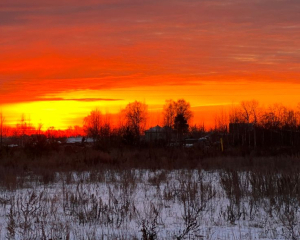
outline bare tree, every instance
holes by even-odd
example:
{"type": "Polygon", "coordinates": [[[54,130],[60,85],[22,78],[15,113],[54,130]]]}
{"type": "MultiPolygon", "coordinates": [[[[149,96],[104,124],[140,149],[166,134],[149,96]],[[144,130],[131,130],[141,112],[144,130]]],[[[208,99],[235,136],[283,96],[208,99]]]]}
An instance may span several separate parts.
{"type": "Polygon", "coordinates": [[[93,138],[94,142],[99,138],[102,124],[102,119],[103,117],[101,112],[97,109],[96,109],[92,111],[91,111],[89,115],[84,118],[84,130],[87,135],[88,136],[93,138]]]}
{"type": "Polygon", "coordinates": [[[55,133],[56,131],[54,126],[50,126],[50,128],[49,126],[46,132],[46,135],[48,139],[54,139],[56,135],[55,133]]]}
{"type": "Polygon", "coordinates": [[[108,140],[110,138],[112,130],[110,115],[107,112],[103,117],[102,126],[101,124],[100,131],[100,138],[101,136],[104,140],[108,140]]]}
{"type": "Polygon", "coordinates": [[[163,120],[164,126],[166,126],[170,128],[172,128],[174,124],[174,120],[177,113],[176,106],[176,105],[175,101],[170,99],[171,100],[166,100],[166,102],[164,106],[163,107],[163,120]]]}
{"type": "Polygon", "coordinates": [[[148,116],[148,106],[144,103],[136,101],[135,102],[129,103],[123,111],[122,111],[125,117],[125,122],[129,130],[130,129],[131,130],[134,135],[134,136],[138,138],[144,130],[145,128],[148,116]]]}
{"type": "Polygon", "coordinates": [[[25,141],[26,137],[27,136],[32,134],[34,128],[33,127],[30,122],[30,118],[26,119],[25,114],[22,114],[21,117],[20,121],[16,126],[16,135],[20,137],[21,141],[21,146],[24,146],[25,141]]]}
{"type": "Polygon", "coordinates": [[[164,125],[170,127],[174,127],[175,125],[175,118],[178,116],[182,116],[189,124],[189,122],[193,116],[193,112],[191,111],[191,107],[189,102],[187,102],[183,99],[179,99],[176,103],[174,100],[166,100],[166,102],[164,106],[163,107],[163,111],[164,125]]]}
{"type": "Polygon", "coordinates": [[[191,107],[189,102],[187,102],[183,99],[179,99],[179,101],[178,99],[175,105],[176,107],[176,115],[182,115],[185,119],[187,122],[188,124],[189,122],[193,116],[193,112],[191,111],[191,107]]]}
{"type": "Polygon", "coordinates": [[[221,132],[227,132],[228,116],[226,112],[225,112],[223,108],[222,108],[216,116],[215,114],[215,130],[217,130],[221,132]]]}
{"type": "Polygon", "coordinates": [[[266,111],[262,116],[261,120],[260,122],[263,127],[267,129],[278,129],[280,126],[281,125],[280,121],[274,112],[270,111],[266,111]]]}
{"type": "Polygon", "coordinates": [[[242,114],[243,118],[246,123],[257,123],[258,121],[258,112],[259,102],[255,100],[250,100],[252,101],[243,101],[240,103],[242,111],[242,114]]]}
{"type": "Polygon", "coordinates": [[[295,111],[291,109],[286,109],[286,111],[284,113],[284,127],[288,129],[296,129],[297,125],[297,119],[295,111]]]}
{"type": "Polygon", "coordinates": [[[229,122],[232,123],[239,123],[243,122],[242,118],[242,114],[241,109],[240,107],[236,105],[232,105],[232,106],[229,112],[229,122]]]}
{"type": "Polygon", "coordinates": [[[259,107],[259,102],[255,100],[250,100],[252,101],[243,101],[237,106],[232,106],[232,107],[229,114],[229,119],[230,123],[252,123],[257,124],[259,120],[259,116],[260,112],[259,107]]]}
{"type": "Polygon", "coordinates": [[[189,128],[189,122],[192,117],[193,117],[193,113],[190,108],[190,103],[186,102],[184,99],[180,99],[175,102],[174,100],[166,100],[166,102],[164,106],[163,107],[163,112],[164,126],[168,127],[167,136],[166,136],[168,141],[170,141],[172,137],[172,129],[178,130],[177,131],[177,138],[182,138],[183,134],[187,132],[189,128]]]}
{"type": "Polygon", "coordinates": [[[268,129],[279,129],[283,127],[286,117],[287,109],[281,104],[273,104],[266,109],[262,115],[260,121],[262,125],[263,126],[268,129]]]}

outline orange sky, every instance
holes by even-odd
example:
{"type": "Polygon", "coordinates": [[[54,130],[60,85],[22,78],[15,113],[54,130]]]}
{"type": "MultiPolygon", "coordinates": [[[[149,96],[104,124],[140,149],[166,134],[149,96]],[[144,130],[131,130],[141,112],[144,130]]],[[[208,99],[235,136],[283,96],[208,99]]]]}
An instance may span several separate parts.
{"type": "MultiPolygon", "coordinates": [[[[66,128],[71,125],[82,125],[82,118],[97,106],[102,112],[116,113],[129,102],[136,100],[147,102],[151,111],[160,112],[165,100],[183,98],[190,102],[195,113],[194,122],[212,122],[213,117],[221,109],[244,100],[256,99],[263,104],[279,102],[292,107],[300,101],[300,0],[255,0],[251,1],[237,0],[142,0],[58,0],[5,0],[0,2],[0,109],[6,117],[7,123],[14,125],[24,112],[33,124],[44,123],[44,127],[66,128]]],[[[157,124],[162,120],[154,113],[149,124],[157,124]]]]}

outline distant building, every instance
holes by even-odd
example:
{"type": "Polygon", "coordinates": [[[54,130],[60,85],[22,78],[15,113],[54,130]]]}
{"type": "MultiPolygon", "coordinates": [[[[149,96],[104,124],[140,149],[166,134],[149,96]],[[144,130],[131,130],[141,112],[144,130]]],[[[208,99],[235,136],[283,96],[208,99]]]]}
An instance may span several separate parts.
{"type": "Polygon", "coordinates": [[[156,126],[151,128],[145,131],[145,140],[148,142],[166,141],[168,142],[173,141],[177,141],[177,131],[169,127],[165,126],[166,127],[161,127],[158,125],[156,126]]]}
{"type": "Polygon", "coordinates": [[[163,141],[167,140],[167,132],[166,127],[161,127],[158,125],[156,126],[151,128],[145,131],[145,139],[147,142],[151,142],[165,140],[163,141]]]}

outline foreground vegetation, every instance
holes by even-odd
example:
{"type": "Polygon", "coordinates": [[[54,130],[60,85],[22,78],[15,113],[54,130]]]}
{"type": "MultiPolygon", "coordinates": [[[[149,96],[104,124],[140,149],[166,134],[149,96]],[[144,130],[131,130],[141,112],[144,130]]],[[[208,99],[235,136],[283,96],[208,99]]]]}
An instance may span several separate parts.
{"type": "Polygon", "coordinates": [[[228,169],[232,171],[265,171],[269,172],[286,171],[297,171],[300,167],[300,153],[297,151],[276,151],[276,149],[268,151],[251,151],[244,148],[234,148],[221,152],[219,147],[205,149],[199,148],[169,147],[142,146],[137,147],[125,145],[121,145],[117,148],[103,149],[93,145],[77,144],[79,145],[59,145],[55,144],[43,152],[31,147],[27,148],[3,148],[0,152],[0,185],[6,188],[11,189],[22,187],[23,180],[32,176],[39,176],[42,182],[47,183],[51,182],[57,172],[65,173],[72,172],[96,171],[127,169],[150,169],[154,170],[161,169],[165,170],[184,169],[199,169],[207,171],[221,170],[228,169]]]}
{"type": "Polygon", "coordinates": [[[59,148],[40,155],[32,154],[22,148],[2,150],[0,162],[0,239],[140,239],[144,240],[159,239],[299,239],[300,235],[300,157],[296,155],[271,157],[250,155],[233,157],[216,152],[206,155],[198,149],[147,147],[128,147],[113,148],[107,151],[79,145],[71,147],[59,148]]]}

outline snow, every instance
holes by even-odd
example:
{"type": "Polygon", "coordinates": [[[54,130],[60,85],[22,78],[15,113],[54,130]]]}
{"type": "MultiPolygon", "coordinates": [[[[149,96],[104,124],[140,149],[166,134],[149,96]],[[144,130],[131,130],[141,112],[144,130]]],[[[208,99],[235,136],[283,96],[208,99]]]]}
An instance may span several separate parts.
{"type": "MultiPolygon", "coordinates": [[[[239,204],[235,204],[229,199],[220,182],[220,175],[218,171],[211,172],[194,170],[176,170],[171,171],[161,170],[133,170],[112,170],[67,174],[57,173],[54,183],[45,185],[38,181],[26,182],[26,188],[10,191],[2,188],[0,198],[0,239],[98,239],[142,239],[143,229],[145,233],[156,236],[156,239],[177,239],[182,235],[182,239],[233,239],[292,239],[291,231],[284,223],[279,211],[270,215],[268,208],[268,199],[263,200],[254,210],[250,202],[251,198],[246,196],[242,198],[239,204]],[[189,231],[184,235],[185,230],[190,223],[189,231]]],[[[300,227],[296,224],[294,233],[296,237],[300,236],[300,227]]],[[[299,221],[299,211],[296,216],[299,221]]],[[[247,181],[246,177],[242,178],[247,181]]]]}

